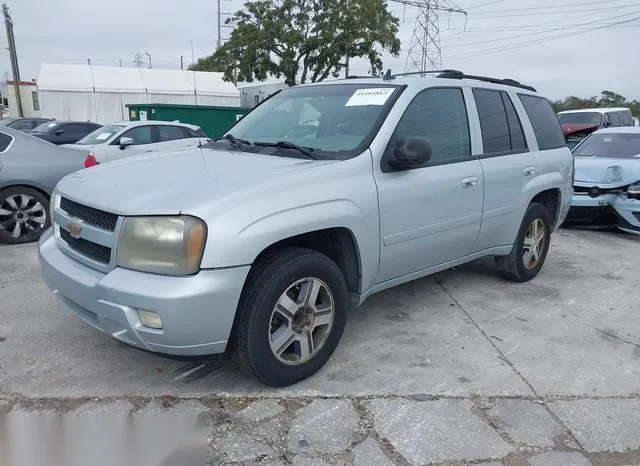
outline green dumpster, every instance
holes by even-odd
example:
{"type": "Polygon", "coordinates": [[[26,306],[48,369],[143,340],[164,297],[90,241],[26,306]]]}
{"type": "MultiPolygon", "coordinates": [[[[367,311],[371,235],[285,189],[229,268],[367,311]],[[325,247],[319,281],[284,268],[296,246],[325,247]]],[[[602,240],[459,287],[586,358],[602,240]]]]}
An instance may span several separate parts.
{"type": "Polygon", "coordinates": [[[146,120],[175,121],[197,125],[211,138],[217,138],[239,119],[249,112],[250,108],[236,107],[212,106],[169,104],[127,104],[129,120],[134,121],[146,120]]]}

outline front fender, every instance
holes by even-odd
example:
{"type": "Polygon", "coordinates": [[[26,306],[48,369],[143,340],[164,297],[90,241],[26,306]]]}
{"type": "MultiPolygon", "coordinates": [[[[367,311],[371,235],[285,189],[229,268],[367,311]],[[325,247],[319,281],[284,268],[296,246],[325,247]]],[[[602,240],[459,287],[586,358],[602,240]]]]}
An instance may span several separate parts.
{"type": "MultiPolygon", "coordinates": [[[[377,210],[366,211],[353,201],[346,199],[335,199],[327,201],[303,205],[271,213],[255,220],[248,224],[235,235],[226,237],[218,244],[209,244],[205,251],[202,263],[202,268],[218,268],[252,264],[261,252],[270,246],[282,240],[310,232],[332,228],[344,228],[350,231],[353,236],[361,263],[362,285],[366,287],[373,282],[379,259],[379,231],[377,210]]],[[[217,239],[210,238],[214,243],[217,239]]]]}

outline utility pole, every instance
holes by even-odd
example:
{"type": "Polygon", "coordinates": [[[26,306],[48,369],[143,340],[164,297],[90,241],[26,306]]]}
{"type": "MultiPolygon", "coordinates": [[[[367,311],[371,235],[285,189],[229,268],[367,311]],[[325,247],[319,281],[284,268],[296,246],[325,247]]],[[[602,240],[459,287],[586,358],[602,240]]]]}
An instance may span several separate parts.
{"type": "Polygon", "coordinates": [[[345,65],[345,79],[349,77],[349,55],[346,56],[345,65]]]}
{"type": "Polygon", "coordinates": [[[91,60],[89,57],[87,60],[89,66],[91,66],[91,60]]]}
{"type": "Polygon", "coordinates": [[[217,14],[218,18],[217,23],[217,48],[221,48],[222,36],[222,25],[221,21],[222,19],[221,4],[221,0],[217,0],[217,14]]]}
{"type": "Polygon", "coordinates": [[[24,116],[20,91],[20,76],[14,35],[13,32],[13,22],[11,18],[8,6],[3,3],[2,8],[6,29],[8,41],[8,46],[13,77],[18,114],[19,118],[24,116]]]}
{"type": "Polygon", "coordinates": [[[122,59],[119,59],[119,67],[122,67],[122,59]]]}
{"type": "Polygon", "coordinates": [[[149,52],[145,52],[145,56],[146,55],[148,56],[149,68],[150,70],[152,67],[151,60],[151,56],[149,52]]]}
{"type": "Polygon", "coordinates": [[[442,69],[442,53],[440,41],[439,13],[460,14],[467,16],[466,12],[449,0],[390,0],[396,3],[417,7],[418,12],[405,66],[405,73],[417,71],[418,72],[442,69]]]}
{"type": "Polygon", "coordinates": [[[184,57],[182,54],[180,57],[180,69],[183,70],[184,68],[184,57]]]}

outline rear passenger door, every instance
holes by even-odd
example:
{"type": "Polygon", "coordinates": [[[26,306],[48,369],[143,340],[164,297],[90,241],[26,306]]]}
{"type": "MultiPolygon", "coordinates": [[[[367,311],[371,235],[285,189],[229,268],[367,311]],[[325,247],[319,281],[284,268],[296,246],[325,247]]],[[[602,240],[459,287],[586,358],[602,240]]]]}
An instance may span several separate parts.
{"type": "Polygon", "coordinates": [[[513,241],[514,232],[508,227],[519,214],[525,186],[536,173],[538,166],[536,154],[530,152],[521,121],[510,94],[502,90],[476,88],[472,91],[481,129],[482,139],[482,151],[479,156],[484,174],[484,200],[482,226],[476,243],[473,248],[474,252],[509,244],[513,241]]]}
{"type": "Polygon", "coordinates": [[[379,167],[374,173],[379,200],[380,229],[382,238],[381,257],[377,283],[400,277],[468,255],[478,235],[482,211],[483,185],[482,169],[477,158],[472,155],[468,112],[462,88],[454,87],[424,89],[415,96],[400,119],[388,145],[379,167]],[[408,137],[422,137],[428,140],[432,148],[431,160],[420,167],[407,170],[393,170],[386,161],[390,152],[394,150],[402,139],[408,137]]]}
{"type": "Polygon", "coordinates": [[[191,137],[187,129],[183,127],[172,125],[157,125],[158,135],[158,151],[169,151],[180,150],[197,147],[200,139],[191,137]]]}

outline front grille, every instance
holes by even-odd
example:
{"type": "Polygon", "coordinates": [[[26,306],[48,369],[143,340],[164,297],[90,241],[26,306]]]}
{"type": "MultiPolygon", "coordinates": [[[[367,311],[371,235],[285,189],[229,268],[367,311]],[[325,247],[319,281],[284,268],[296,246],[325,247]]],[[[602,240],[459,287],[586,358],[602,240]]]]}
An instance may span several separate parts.
{"type": "Polygon", "coordinates": [[[572,223],[595,223],[603,225],[610,224],[615,224],[616,220],[615,212],[608,206],[587,207],[583,206],[572,206],[569,211],[567,216],[566,221],[572,223]]]}
{"type": "Polygon", "coordinates": [[[60,228],[60,238],[65,241],[71,249],[91,259],[104,264],[109,264],[111,260],[111,248],[106,247],[92,242],[82,238],[73,238],[69,232],[62,228],[60,228]]]}
{"type": "Polygon", "coordinates": [[[109,231],[114,231],[119,217],[115,214],[107,212],[80,204],[66,198],[62,197],[60,201],[60,208],[66,212],[72,217],[80,219],[87,224],[109,231]]]}

